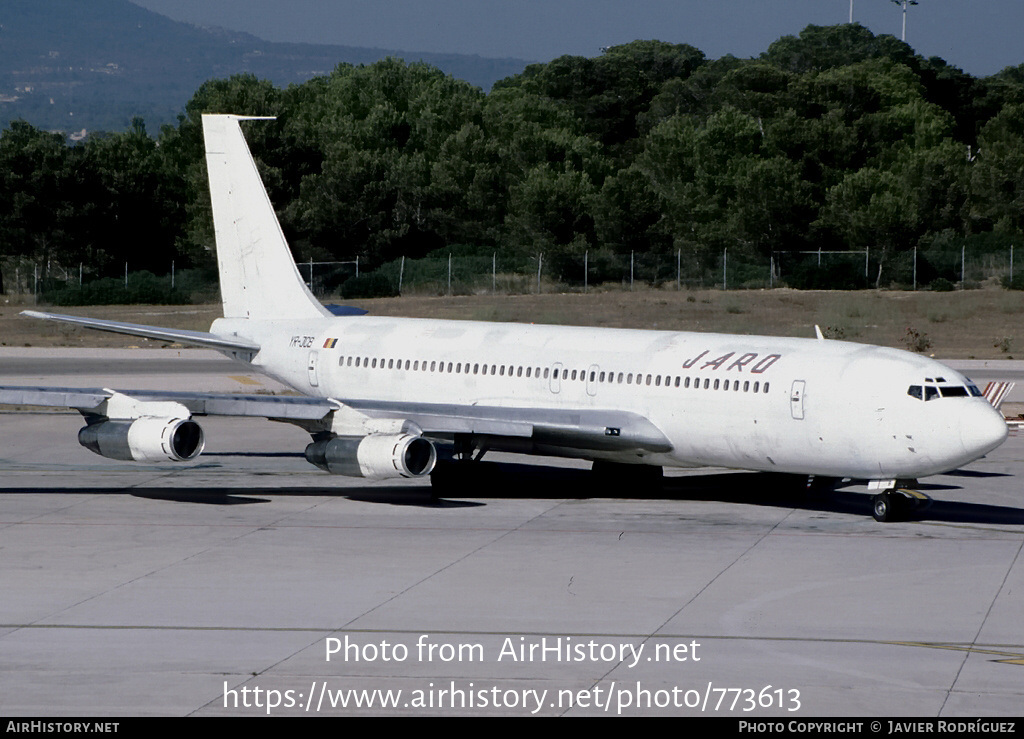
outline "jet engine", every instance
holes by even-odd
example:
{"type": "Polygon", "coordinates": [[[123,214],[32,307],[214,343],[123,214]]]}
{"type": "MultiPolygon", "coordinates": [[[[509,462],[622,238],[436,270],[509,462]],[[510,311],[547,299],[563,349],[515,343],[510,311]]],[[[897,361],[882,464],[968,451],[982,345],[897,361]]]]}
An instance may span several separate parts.
{"type": "Polygon", "coordinates": [[[152,417],[148,416],[132,420],[104,420],[91,423],[79,431],[79,443],[100,456],[118,460],[147,462],[166,461],[189,461],[199,456],[205,445],[204,434],[199,424],[190,419],[152,417]]]}
{"type": "Polygon", "coordinates": [[[421,436],[403,433],[399,434],[375,434],[359,437],[340,436],[310,443],[305,450],[305,457],[312,464],[330,473],[372,479],[406,478],[427,476],[433,469],[437,459],[437,451],[433,444],[421,436]]]}

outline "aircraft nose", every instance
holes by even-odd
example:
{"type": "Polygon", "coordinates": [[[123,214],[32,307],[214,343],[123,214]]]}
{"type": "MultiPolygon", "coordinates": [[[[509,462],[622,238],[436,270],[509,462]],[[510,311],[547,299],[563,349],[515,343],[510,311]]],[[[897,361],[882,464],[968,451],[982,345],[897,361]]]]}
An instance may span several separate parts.
{"type": "Polygon", "coordinates": [[[1008,436],[1008,428],[1005,420],[999,412],[987,403],[977,402],[972,402],[963,409],[959,419],[960,435],[964,450],[974,458],[978,458],[1002,444],[1008,436]]]}

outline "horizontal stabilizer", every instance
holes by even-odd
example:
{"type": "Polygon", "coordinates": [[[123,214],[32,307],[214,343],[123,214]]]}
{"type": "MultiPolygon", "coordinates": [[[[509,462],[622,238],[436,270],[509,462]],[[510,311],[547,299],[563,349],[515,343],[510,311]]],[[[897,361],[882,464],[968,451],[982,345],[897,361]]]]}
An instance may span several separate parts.
{"type": "Polygon", "coordinates": [[[257,353],[260,349],[259,344],[237,337],[223,337],[211,333],[143,325],[27,310],[20,313],[26,316],[76,325],[91,329],[136,336],[221,350],[242,351],[257,353]]]}

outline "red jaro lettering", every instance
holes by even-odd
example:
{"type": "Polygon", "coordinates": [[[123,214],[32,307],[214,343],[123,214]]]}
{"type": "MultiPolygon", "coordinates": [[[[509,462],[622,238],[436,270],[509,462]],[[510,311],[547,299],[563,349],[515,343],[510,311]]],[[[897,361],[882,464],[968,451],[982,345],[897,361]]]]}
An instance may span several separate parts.
{"type": "Polygon", "coordinates": [[[750,369],[751,373],[763,373],[779,359],[782,357],[778,354],[770,354],[759,361],[755,366],[750,369]]]}
{"type": "MultiPolygon", "coordinates": [[[[730,363],[727,363],[737,352],[730,352],[704,362],[698,369],[703,370],[707,369],[718,370],[725,367],[726,371],[735,370],[742,373],[760,355],[755,352],[746,352],[730,363]]],[[[781,358],[781,354],[770,354],[763,357],[747,370],[752,373],[759,374],[763,373],[781,358]]],[[[708,354],[710,350],[704,350],[699,354],[683,362],[682,369],[689,369],[693,367],[708,354]]]]}
{"type": "Polygon", "coordinates": [[[734,355],[734,352],[731,352],[715,359],[704,363],[701,368],[702,370],[711,367],[716,370],[720,368],[728,359],[734,355]]]}

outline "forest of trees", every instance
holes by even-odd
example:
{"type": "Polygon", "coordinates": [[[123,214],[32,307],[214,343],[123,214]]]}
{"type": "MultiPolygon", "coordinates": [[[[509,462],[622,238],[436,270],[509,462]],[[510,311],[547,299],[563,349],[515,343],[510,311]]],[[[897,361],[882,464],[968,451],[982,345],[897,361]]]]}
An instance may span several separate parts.
{"type": "Polygon", "coordinates": [[[924,275],[940,253],[995,250],[1024,240],[1024,64],[978,79],[936,58],[923,59],[902,41],[853,25],[809,28],[773,43],[758,59],[708,59],[695,47],[644,40],[609,48],[598,58],[562,57],[501,81],[488,94],[429,66],[388,59],[368,66],[341,65],[332,73],[283,90],[249,75],[208,81],[197,90],[177,124],[151,135],[140,120],[127,132],[90,136],[80,144],[16,121],[0,135],[0,256],[78,266],[95,276],[122,274],[125,264],[157,272],[212,263],[213,238],[199,118],[204,111],[277,116],[277,121],[246,124],[247,136],[298,261],[359,259],[366,268],[434,252],[518,256],[544,254],[545,269],[569,271],[587,251],[596,283],[603,265],[633,254],[678,258],[690,272],[717,269],[726,248],[730,258],[766,266],[777,252],[869,249],[871,284],[884,287],[902,278],[890,267],[898,256],[916,248],[924,275]]]}

